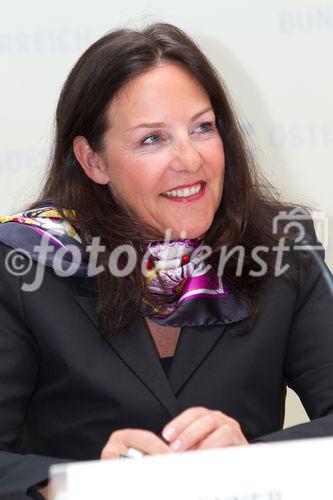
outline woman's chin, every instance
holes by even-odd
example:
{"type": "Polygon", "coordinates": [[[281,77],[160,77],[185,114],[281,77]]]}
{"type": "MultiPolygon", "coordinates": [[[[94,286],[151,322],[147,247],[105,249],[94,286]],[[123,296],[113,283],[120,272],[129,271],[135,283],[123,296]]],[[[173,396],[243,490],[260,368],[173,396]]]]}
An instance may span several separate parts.
{"type": "Polygon", "coordinates": [[[208,230],[211,224],[207,224],[205,225],[199,225],[201,226],[196,225],[195,227],[170,228],[167,234],[169,240],[170,239],[195,239],[203,237],[208,230]]]}

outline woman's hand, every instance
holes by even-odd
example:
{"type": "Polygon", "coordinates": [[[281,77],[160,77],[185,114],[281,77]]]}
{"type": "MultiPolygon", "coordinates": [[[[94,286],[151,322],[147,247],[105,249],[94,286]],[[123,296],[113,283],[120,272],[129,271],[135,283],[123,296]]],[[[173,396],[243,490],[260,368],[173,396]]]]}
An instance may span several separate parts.
{"type": "Polygon", "coordinates": [[[162,432],[162,436],[169,444],[171,450],[176,451],[217,448],[230,446],[247,445],[249,444],[242,432],[240,425],[237,421],[219,411],[212,410],[202,407],[194,407],[184,411],[165,426],[162,432]]]}
{"type": "Polygon", "coordinates": [[[121,429],[123,430],[118,430],[112,433],[109,439],[103,449],[101,455],[101,459],[119,458],[122,455],[126,455],[128,448],[134,448],[148,455],[170,453],[171,451],[168,445],[160,438],[155,434],[147,430],[135,429],[121,429]]]}
{"type": "Polygon", "coordinates": [[[176,417],[165,426],[162,432],[162,436],[169,445],[168,445],[160,438],[150,431],[138,429],[125,429],[116,431],[112,433],[101,454],[101,459],[112,458],[118,458],[123,454],[127,453],[128,448],[134,448],[139,450],[145,454],[158,454],[190,450],[216,448],[231,446],[245,445],[249,444],[242,432],[240,425],[237,421],[219,411],[209,409],[202,407],[194,407],[186,410],[176,417]]]}

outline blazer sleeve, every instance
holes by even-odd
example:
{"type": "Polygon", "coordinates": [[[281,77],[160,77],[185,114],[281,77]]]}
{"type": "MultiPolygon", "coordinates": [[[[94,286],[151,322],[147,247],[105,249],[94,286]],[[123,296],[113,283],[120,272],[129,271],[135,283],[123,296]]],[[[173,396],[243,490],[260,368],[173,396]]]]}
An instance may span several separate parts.
{"type": "Polygon", "coordinates": [[[36,388],[39,363],[39,356],[38,347],[30,331],[26,320],[22,303],[20,278],[8,272],[9,258],[10,248],[0,244],[0,498],[8,496],[13,499],[18,498],[28,498],[27,493],[30,487],[47,479],[49,465],[63,461],[61,459],[34,455],[24,455],[17,453],[23,426],[30,402],[36,388]]]}
{"type": "MultiPolygon", "coordinates": [[[[311,421],[263,436],[255,440],[264,442],[315,437],[332,436],[333,432],[333,297],[318,265],[311,254],[305,260],[305,254],[300,250],[297,260],[298,264],[298,298],[290,331],[284,366],[284,375],[287,383],[298,395],[311,421]]],[[[324,261],[324,251],[319,251],[320,256],[324,261]]]]}

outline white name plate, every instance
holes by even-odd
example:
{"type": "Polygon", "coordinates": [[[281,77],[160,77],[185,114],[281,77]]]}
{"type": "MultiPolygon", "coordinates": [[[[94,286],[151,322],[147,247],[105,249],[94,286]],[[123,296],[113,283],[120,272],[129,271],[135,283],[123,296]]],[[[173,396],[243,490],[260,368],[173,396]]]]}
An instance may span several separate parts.
{"type": "Polygon", "coordinates": [[[50,468],[50,477],[54,482],[52,500],[176,500],[324,500],[333,499],[332,463],[333,453],[333,438],[317,438],[313,439],[210,450],[145,457],[138,459],[127,459],[94,461],[55,465],[50,468]]]}

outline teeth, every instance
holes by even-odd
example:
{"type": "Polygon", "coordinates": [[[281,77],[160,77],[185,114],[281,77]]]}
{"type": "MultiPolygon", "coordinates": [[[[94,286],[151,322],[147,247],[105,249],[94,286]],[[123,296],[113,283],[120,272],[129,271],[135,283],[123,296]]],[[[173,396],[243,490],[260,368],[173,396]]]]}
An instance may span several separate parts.
{"type": "Polygon", "coordinates": [[[198,193],[201,189],[201,184],[198,184],[190,188],[186,188],[177,190],[168,191],[164,193],[163,194],[170,197],[187,197],[192,196],[198,193]]]}

